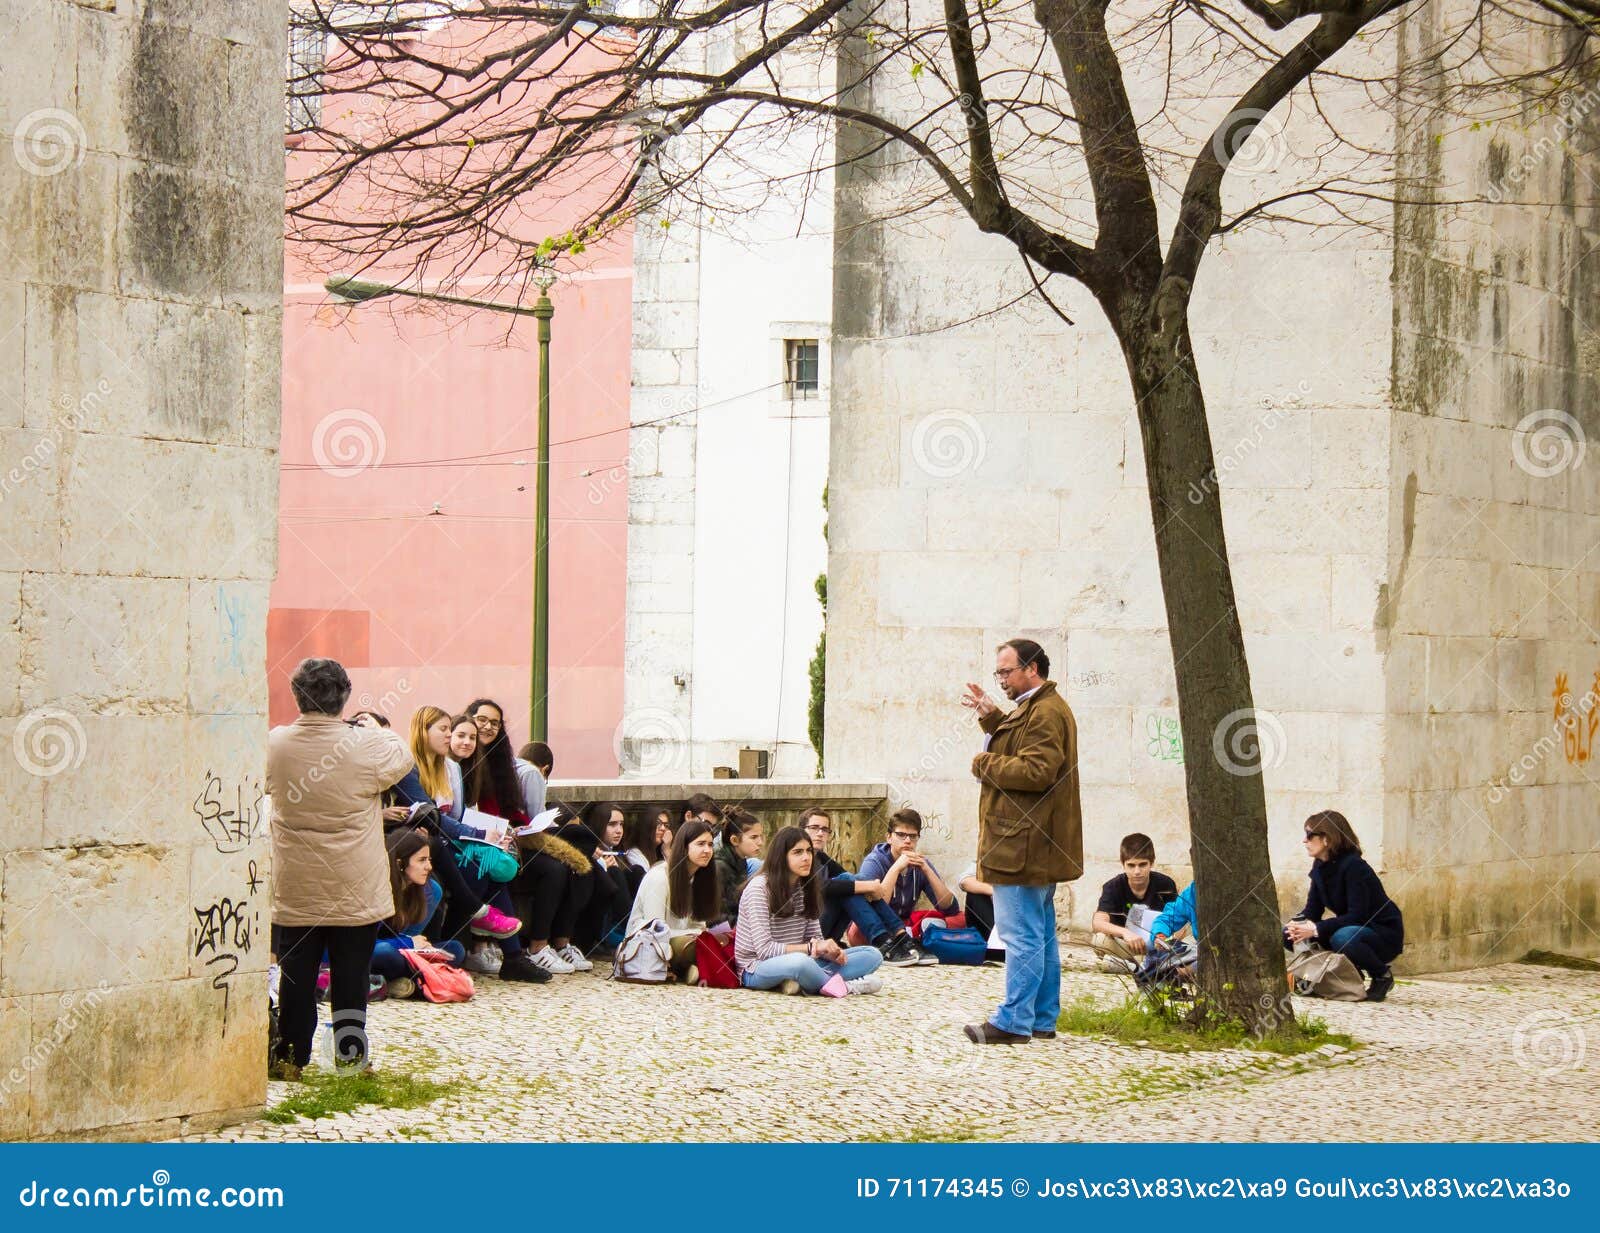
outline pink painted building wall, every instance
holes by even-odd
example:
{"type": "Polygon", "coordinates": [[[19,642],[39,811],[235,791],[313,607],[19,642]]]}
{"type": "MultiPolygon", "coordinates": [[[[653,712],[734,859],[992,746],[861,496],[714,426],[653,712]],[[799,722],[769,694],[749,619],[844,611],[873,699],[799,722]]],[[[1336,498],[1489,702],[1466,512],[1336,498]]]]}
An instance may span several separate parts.
{"type": "MultiPolygon", "coordinates": [[[[324,277],[350,271],[292,243],[286,248],[278,574],[271,595],[268,641],[271,722],[288,722],[296,712],[286,681],[304,655],[331,655],[349,666],[356,689],[352,705],[376,705],[399,727],[424,703],[456,710],[481,694],[503,703],[515,742],[529,737],[537,404],[536,324],[532,318],[390,298],[348,308],[322,291],[324,277]]],[[[619,769],[614,744],[622,706],[632,236],[624,231],[586,253],[577,267],[557,266],[551,371],[550,738],[562,776],[612,776],[619,769]]],[[[523,214],[551,235],[579,221],[580,195],[523,201],[523,214]]],[[[455,293],[502,301],[514,293],[488,276],[468,277],[455,293]]],[[[361,276],[416,287],[415,279],[374,269],[361,276]]]]}

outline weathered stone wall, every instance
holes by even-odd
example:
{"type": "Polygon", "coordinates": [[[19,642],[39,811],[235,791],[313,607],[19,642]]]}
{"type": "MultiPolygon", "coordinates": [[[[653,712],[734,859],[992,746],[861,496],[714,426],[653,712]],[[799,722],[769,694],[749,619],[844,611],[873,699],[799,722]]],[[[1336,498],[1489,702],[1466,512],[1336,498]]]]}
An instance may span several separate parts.
{"type": "MultiPolygon", "coordinates": [[[[1374,632],[1387,651],[1386,853],[1390,880],[1407,909],[1408,948],[1414,965],[1439,968],[1513,957],[1535,948],[1592,954],[1600,947],[1600,802],[1593,777],[1600,666],[1600,469],[1591,449],[1600,439],[1600,266],[1594,254],[1600,220],[1594,176],[1600,85],[1574,80],[1552,100],[1526,92],[1474,100],[1469,124],[1431,71],[1442,23],[1466,10],[1458,4],[1424,6],[1407,21],[1405,49],[1413,93],[1400,118],[1401,169],[1437,201],[1479,201],[1467,206],[1401,205],[1396,211],[1394,417],[1391,441],[1389,573],[1374,632]]],[[[1559,45],[1501,21],[1489,36],[1547,64],[1559,55],[1559,45]]]]}
{"type": "MultiPolygon", "coordinates": [[[[835,397],[831,448],[827,759],[830,775],[886,777],[895,800],[907,800],[933,819],[928,849],[948,867],[962,865],[975,849],[977,789],[968,769],[982,737],[957,698],[968,680],[990,688],[995,644],[1018,634],[1039,639],[1079,720],[1087,873],[1062,896],[1071,923],[1084,927],[1126,832],[1151,834],[1162,866],[1187,879],[1189,847],[1182,758],[1216,755],[1182,748],[1139,433],[1123,360],[1108,325],[1085,292],[1058,278],[1049,287],[1077,324],[1069,327],[1037,300],[953,326],[1006,303],[1029,286],[1013,250],[945,211],[882,224],[878,212],[918,195],[858,148],[876,139],[847,133],[841,140],[835,291],[835,397]]],[[[1351,816],[1381,863],[1384,661],[1371,629],[1385,566],[1389,477],[1390,245],[1384,234],[1350,228],[1284,227],[1230,236],[1205,258],[1193,314],[1235,578],[1267,762],[1271,847],[1286,901],[1305,891],[1300,823],[1314,809],[1338,807],[1351,816]]],[[[1294,123],[1264,128],[1228,198],[1234,208],[1271,193],[1317,136],[1294,123]]],[[[1085,192],[1063,157],[1055,204],[1073,235],[1086,239],[1085,192]]],[[[1347,102],[1352,136],[1375,148],[1392,142],[1392,121],[1334,93],[1328,106],[1347,102]]],[[[913,87],[892,75],[872,83],[872,108],[911,107],[913,87]]],[[[1197,132],[1226,111],[1221,91],[1187,104],[1197,132]]],[[[1140,114],[1161,114],[1158,83],[1132,84],[1140,114]]]]}
{"type": "Polygon", "coordinates": [[[224,0],[36,0],[0,5],[0,252],[0,434],[7,471],[0,479],[0,1123],[0,1137],[158,1136],[239,1116],[263,1101],[268,854],[262,796],[267,588],[274,568],[279,374],[285,5],[224,0]]]}

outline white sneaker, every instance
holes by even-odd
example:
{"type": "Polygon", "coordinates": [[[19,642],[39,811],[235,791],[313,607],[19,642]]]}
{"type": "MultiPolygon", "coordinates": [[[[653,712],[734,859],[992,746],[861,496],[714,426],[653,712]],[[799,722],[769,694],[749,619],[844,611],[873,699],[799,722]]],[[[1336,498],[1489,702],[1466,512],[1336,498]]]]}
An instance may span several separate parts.
{"type": "Polygon", "coordinates": [[[573,971],[588,971],[593,969],[593,965],[575,945],[569,943],[558,952],[559,957],[571,966],[573,971]]]}
{"type": "Polygon", "coordinates": [[[552,948],[547,944],[537,952],[529,952],[528,957],[534,964],[553,974],[572,974],[575,970],[573,966],[563,958],[552,948]]]}
{"type": "Polygon", "coordinates": [[[873,972],[863,976],[849,980],[846,984],[850,994],[872,994],[880,991],[884,986],[884,979],[873,972]]]}
{"type": "Polygon", "coordinates": [[[463,960],[462,967],[466,972],[493,975],[498,971],[499,965],[494,960],[491,948],[486,947],[480,950],[469,952],[463,960]]]}

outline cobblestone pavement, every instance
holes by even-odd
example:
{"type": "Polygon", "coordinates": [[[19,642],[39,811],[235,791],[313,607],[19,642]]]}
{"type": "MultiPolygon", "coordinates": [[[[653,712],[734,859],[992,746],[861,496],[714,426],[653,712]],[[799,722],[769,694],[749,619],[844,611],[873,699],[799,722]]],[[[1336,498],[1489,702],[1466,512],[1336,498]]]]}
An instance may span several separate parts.
{"type": "MultiPolygon", "coordinates": [[[[1600,1140],[1600,974],[1514,964],[1401,982],[1385,1004],[1296,1002],[1365,1046],[1286,1059],[1245,1051],[1168,1053],[1078,1036],[1008,1048],[966,1043],[959,1028],[992,1008],[1004,981],[998,968],[923,968],[885,972],[888,987],[877,996],[831,1000],[754,992],[616,985],[591,972],[532,987],[479,978],[479,995],[464,1005],[382,1002],[371,1008],[374,1065],[461,1083],[426,1108],[372,1109],[286,1125],[252,1122],[209,1137],[227,1140],[959,1140],[1600,1140]]],[[[1073,949],[1067,957],[1063,994],[1119,999],[1126,986],[1073,949]]],[[[268,1102],[284,1099],[293,1085],[272,1083],[268,1102]]]]}

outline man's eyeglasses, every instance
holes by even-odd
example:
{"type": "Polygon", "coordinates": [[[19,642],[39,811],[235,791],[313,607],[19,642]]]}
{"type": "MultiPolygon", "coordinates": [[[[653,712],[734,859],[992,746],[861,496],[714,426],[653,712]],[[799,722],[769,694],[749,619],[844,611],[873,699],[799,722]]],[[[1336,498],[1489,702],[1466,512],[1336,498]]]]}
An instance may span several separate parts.
{"type": "Polygon", "coordinates": [[[814,824],[809,824],[804,828],[808,833],[820,835],[831,835],[831,827],[814,824]]]}
{"type": "Polygon", "coordinates": [[[897,830],[890,832],[892,836],[900,838],[905,841],[915,843],[920,839],[920,834],[916,832],[902,831],[897,830]]]}
{"type": "Polygon", "coordinates": [[[1024,671],[1023,667],[1019,666],[1014,668],[1002,669],[995,671],[994,676],[996,680],[1003,681],[1009,678],[1010,675],[1024,671]]]}

